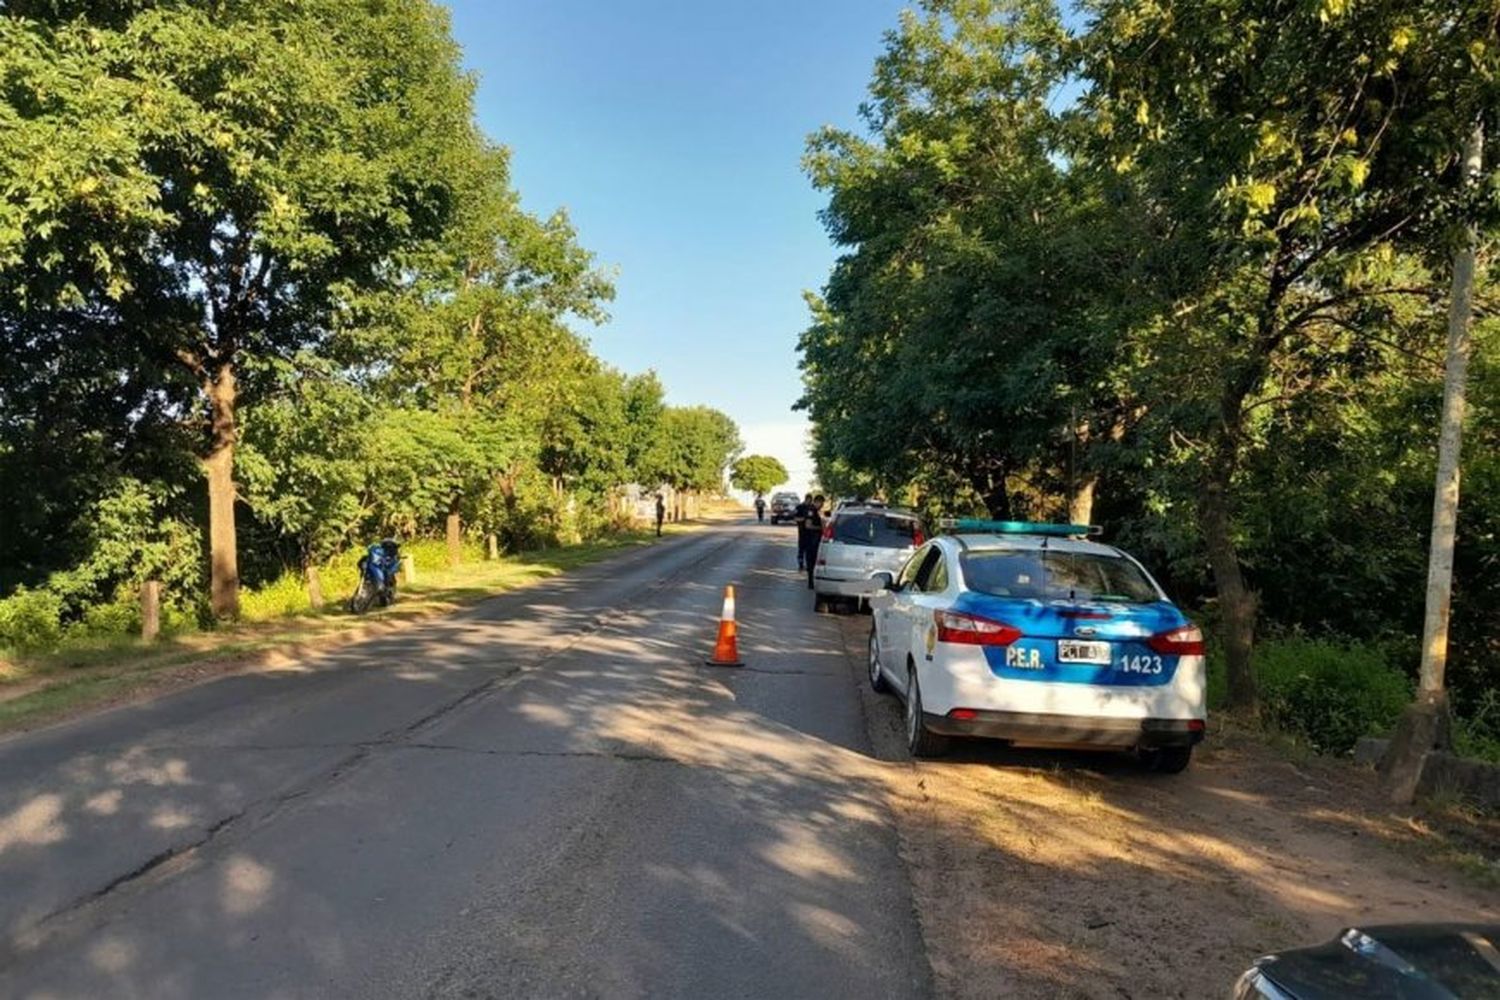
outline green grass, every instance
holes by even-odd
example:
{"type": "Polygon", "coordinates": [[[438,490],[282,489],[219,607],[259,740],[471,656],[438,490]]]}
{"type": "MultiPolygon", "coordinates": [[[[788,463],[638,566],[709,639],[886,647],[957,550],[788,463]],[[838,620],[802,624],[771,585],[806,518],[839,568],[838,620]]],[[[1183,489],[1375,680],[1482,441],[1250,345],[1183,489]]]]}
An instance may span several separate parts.
{"type": "MultiPolygon", "coordinates": [[[[0,732],[28,728],[97,706],[183,683],[215,665],[227,671],[234,661],[305,643],[336,641],[339,636],[378,623],[411,620],[452,610],[565,572],[622,551],[657,543],[652,532],[631,532],[580,545],[536,551],[486,562],[479,550],[466,550],[466,563],[447,567],[445,550],[437,544],[417,545],[417,581],[400,589],[396,605],[357,617],[344,610],[343,603],[354,584],[354,570],[341,568],[323,571],[324,610],[312,610],[300,577],[289,575],[243,595],[243,621],[207,631],[184,631],[149,645],[132,636],[72,635],[55,651],[37,654],[14,653],[0,658],[0,732]]],[[[667,538],[697,530],[699,525],[666,525],[667,538]]]]}

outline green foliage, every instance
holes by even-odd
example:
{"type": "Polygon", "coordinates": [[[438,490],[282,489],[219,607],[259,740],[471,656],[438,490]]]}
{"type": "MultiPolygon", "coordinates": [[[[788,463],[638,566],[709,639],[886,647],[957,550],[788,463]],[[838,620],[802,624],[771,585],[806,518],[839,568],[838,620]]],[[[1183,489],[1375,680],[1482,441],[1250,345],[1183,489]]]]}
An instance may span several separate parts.
{"type": "Polygon", "coordinates": [[[1489,688],[1482,692],[1455,721],[1454,739],[1456,752],[1463,755],[1500,763],[1500,688],[1489,688]]]}
{"type": "Polygon", "coordinates": [[[0,649],[11,649],[21,651],[43,650],[53,648],[62,636],[61,618],[64,611],[64,603],[58,595],[47,590],[30,590],[20,587],[10,596],[0,600],[0,649]]]}
{"type": "Polygon", "coordinates": [[[731,483],[735,488],[765,495],[789,479],[789,474],[784,465],[774,457],[762,455],[749,455],[736,460],[731,468],[730,479],[731,483]]]}
{"type": "Polygon", "coordinates": [[[510,182],[508,153],[481,134],[444,8],[430,0],[380,2],[61,4],[20,0],[0,8],[0,421],[0,596],[17,589],[17,642],[46,647],[63,633],[100,636],[138,628],[133,602],[144,578],[164,581],[168,619],[187,621],[205,612],[206,536],[227,545],[223,510],[233,510],[246,617],[260,619],[307,609],[303,570],[321,565],[327,600],[353,586],[351,549],[393,533],[423,558],[450,515],[460,516],[468,558],[481,558],[483,535],[495,532],[509,550],[596,538],[616,525],[611,501],[632,480],[716,487],[739,442],[732,420],[708,409],[668,410],[656,375],[627,376],[599,362],[574,326],[602,321],[614,288],[563,214],[530,215],[510,182]],[[203,457],[234,455],[231,484],[215,478],[220,523],[208,525],[203,457]]]}
{"type": "MultiPolygon", "coordinates": [[[[838,492],[880,493],[930,512],[1049,518],[1085,516],[1144,557],[1182,601],[1203,607],[1235,653],[1238,700],[1254,696],[1248,651],[1255,626],[1353,638],[1358,645],[1391,650],[1398,676],[1415,666],[1412,635],[1420,629],[1452,230],[1472,222],[1492,241],[1500,215],[1493,155],[1479,196],[1467,197],[1457,179],[1457,157],[1476,120],[1495,134],[1500,40],[1489,10],[1444,0],[1373,4],[1220,0],[1176,6],[1140,0],[1093,0],[1066,22],[1046,0],[923,0],[886,39],[857,132],[826,128],[810,137],[804,166],[828,201],[822,218],[841,251],[798,345],[819,481],[838,492]]],[[[1481,309],[1476,338],[1456,574],[1450,682],[1461,705],[1472,704],[1500,678],[1500,576],[1495,322],[1481,309]]],[[[1338,745],[1374,711],[1344,721],[1311,690],[1275,680],[1277,705],[1338,745]]],[[[1491,259],[1478,284],[1481,303],[1496,289],[1491,259]]]]}
{"type": "Polygon", "coordinates": [[[721,412],[705,406],[667,408],[662,415],[656,439],[646,451],[639,470],[639,477],[643,485],[653,486],[665,484],[677,489],[713,491],[722,489],[726,471],[742,449],[738,428],[731,419],[721,412]]]}
{"type": "Polygon", "coordinates": [[[1261,642],[1256,651],[1256,670],[1263,689],[1263,710],[1267,719],[1280,728],[1301,737],[1318,752],[1338,754],[1349,751],[1360,737],[1388,732],[1411,699],[1411,686],[1402,673],[1389,665],[1379,650],[1370,646],[1294,637],[1261,642]]]}
{"type": "Polygon", "coordinates": [[[350,541],[369,513],[366,507],[367,470],[370,464],[368,432],[374,409],[355,388],[339,379],[289,371],[283,375],[282,390],[246,413],[239,465],[244,497],[259,520],[294,542],[304,563],[316,563],[350,541]]]}
{"type": "Polygon", "coordinates": [[[162,583],[164,603],[184,612],[200,606],[203,574],[200,533],[194,525],[174,515],[183,490],[179,485],[122,479],[95,502],[88,513],[88,543],[85,558],[66,570],[50,574],[46,588],[60,597],[71,618],[81,617],[92,604],[135,600],[144,581],[154,578],[162,583]]]}
{"type": "Polygon", "coordinates": [[[122,637],[139,635],[143,623],[139,600],[120,600],[115,602],[90,605],[85,609],[81,619],[69,626],[67,630],[67,637],[82,636],[92,638],[122,637]]]}

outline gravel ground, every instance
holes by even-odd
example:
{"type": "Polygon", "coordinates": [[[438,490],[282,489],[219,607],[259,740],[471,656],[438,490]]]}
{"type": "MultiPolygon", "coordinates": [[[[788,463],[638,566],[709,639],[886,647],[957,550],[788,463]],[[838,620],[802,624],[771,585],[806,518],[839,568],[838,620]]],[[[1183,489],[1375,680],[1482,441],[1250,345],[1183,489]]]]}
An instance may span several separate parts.
{"type": "MultiPolygon", "coordinates": [[[[944,997],[1221,997],[1254,957],[1271,950],[1321,941],[1345,926],[1397,921],[1500,920],[1500,894],[1433,857],[1449,846],[1431,823],[1380,804],[1371,772],[1331,760],[1292,761],[1257,737],[1216,726],[1187,773],[1173,777],[1144,773],[1120,756],[1011,750],[975,742],[936,762],[909,763],[903,749],[899,701],[859,685],[876,755],[887,762],[890,799],[938,992],[944,997]]],[[[869,618],[850,616],[841,622],[851,677],[861,682],[869,618]]]]}

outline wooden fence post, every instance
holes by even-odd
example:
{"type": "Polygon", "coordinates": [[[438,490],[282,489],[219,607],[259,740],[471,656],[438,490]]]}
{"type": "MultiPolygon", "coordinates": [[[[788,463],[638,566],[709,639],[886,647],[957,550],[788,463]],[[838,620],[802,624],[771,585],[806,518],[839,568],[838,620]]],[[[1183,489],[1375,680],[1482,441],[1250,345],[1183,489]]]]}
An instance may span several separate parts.
{"type": "Polygon", "coordinates": [[[154,642],[160,633],[160,582],[156,580],[148,580],[143,583],[140,596],[142,616],[141,637],[144,642],[154,642]]]}
{"type": "Polygon", "coordinates": [[[310,604],[314,610],[321,610],[325,604],[321,583],[320,572],[316,565],[309,563],[305,569],[305,582],[310,604]]]}
{"type": "Polygon", "coordinates": [[[498,542],[498,538],[496,534],[492,532],[487,535],[487,553],[489,561],[495,561],[500,558],[498,542]]]}
{"type": "Polygon", "coordinates": [[[402,571],[404,578],[404,584],[409,585],[415,582],[417,576],[414,555],[407,554],[402,557],[402,571]]]}

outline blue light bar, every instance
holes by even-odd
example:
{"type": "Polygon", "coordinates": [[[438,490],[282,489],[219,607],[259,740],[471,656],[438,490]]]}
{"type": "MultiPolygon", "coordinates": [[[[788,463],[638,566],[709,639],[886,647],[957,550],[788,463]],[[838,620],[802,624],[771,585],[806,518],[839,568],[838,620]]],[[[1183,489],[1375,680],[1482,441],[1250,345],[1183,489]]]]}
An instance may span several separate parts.
{"type": "Polygon", "coordinates": [[[954,533],[1014,534],[1059,537],[1091,537],[1101,535],[1103,530],[1098,526],[1015,521],[1003,521],[969,518],[942,519],[939,523],[942,528],[954,533]]]}

